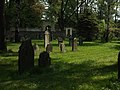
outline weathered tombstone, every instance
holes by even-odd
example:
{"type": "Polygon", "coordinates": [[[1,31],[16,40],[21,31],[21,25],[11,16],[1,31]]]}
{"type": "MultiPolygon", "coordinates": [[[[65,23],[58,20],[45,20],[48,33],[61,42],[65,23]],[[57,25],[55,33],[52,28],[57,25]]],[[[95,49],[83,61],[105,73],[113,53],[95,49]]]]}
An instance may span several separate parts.
{"type": "Polygon", "coordinates": [[[58,37],[58,45],[59,47],[62,42],[63,44],[63,39],[60,37],[58,37]]]}
{"type": "Polygon", "coordinates": [[[48,52],[44,51],[41,53],[40,53],[38,61],[38,66],[41,67],[46,67],[51,65],[51,59],[48,52]]]}
{"type": "Polygon", "coordinates": [[[60,43],[60,47],[59,45],[60,49],[60,52],[65,52],[65,44],[64,43],[60,43]]]}
{"type": "Polygon", "coordinates": [[[119,51],[118,58],[118,80],[120,80],[120,53],[119,51]]]}
{"type": "Polygon", "coordinates": [[[51,43],[48,43],[46,48],[46,52],[49,52],[47,53],[52,52],[52,48],[53,50],[52,45],[51,43]]]}
{"type": "Polygon", "coordinates": [[[44,44],[45,48],[46,48],[48,43],[50,43],[50,33],[47,31],[45,31],[44,44]]]}
{"type": "Polygon", "coordinates": [[[19,74],[21,74],[27,71],[28,71],[34,67],[34,50],[30,39],[28,40],[27,40],[23,42],[22,43],[20,47],[19,48],[19,52],[18,50],[19,54],[18,64],[18,68],[19,74]]]}
{"type": "Polygon", "coordinates": [[[73,45],[72,44],[72,40],[73,38],[71,34],[69,37],[69,46],[73,45]]]}
{"type": "Polygon", "coordinates": [[[35,42],[33,46],[34,52],[36,55],[37,51],[39,51],[39,47],[35,42]]]}
{"type": "Polygon", "coordinates": [[[77,39],[75,37],[72,41],[72,51],[76,51],[77,49],[77,39]]]}

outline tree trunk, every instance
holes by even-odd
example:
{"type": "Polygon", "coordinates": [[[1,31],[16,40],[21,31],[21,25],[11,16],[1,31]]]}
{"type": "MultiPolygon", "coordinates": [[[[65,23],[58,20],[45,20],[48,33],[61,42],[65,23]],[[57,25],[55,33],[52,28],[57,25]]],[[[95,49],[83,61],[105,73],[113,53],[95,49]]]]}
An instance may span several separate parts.
{"type": "Polygon", "coordinates": [[[109,26],[110,20],[110,3],[108,3],[108,9],[107,22],[107,26],[105,38],[105,42],[108,42],[109,40],[109,33],[110,29],[109,31],[110,26],[109,28],[110,24],[109,26]]]}
{"type": "Polygon", "coordinates": [[[61,23],[61,31],[64,31],[64,9],[63,11],[64,5],[63,7],[64,3],[63,5],[64,1],[62,0],[61,7],[61,21],[60,19],[61,23]]]}
{"type": "Polygon", "coordinates": [[[4,30],[5,29],[4,26],[4,5],[5,1],[4,0],[0,0],[0,51],[6,51],[5,39],[4,30]]]}
{"type": "Polygon", "coordinates": [[[19,42],[20,41],[19,38],[19,29],[18,31],[19,27],[19,22],[20,24],[19,20],[20,22],[19,17],[20,4],[20,0],[16,0],[16,19],[15,32],[15,42],[19,42]]]}

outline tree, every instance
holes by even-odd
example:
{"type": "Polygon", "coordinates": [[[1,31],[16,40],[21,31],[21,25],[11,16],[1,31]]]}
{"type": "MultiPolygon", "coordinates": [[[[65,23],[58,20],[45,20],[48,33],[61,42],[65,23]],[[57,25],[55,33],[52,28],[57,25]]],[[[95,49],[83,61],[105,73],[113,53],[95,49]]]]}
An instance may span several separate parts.
{"type": "Polygon", "coordinates": [[[4,6],[5,0],[0,0],[0,50],[2,51],[6,51],[5,39],[4,30],[5,30],[4,23],[4,6]]]}
{"type": "Polygon", "coordinates": [[[64,27],[72,25],[70,24],[71,22],[75,23],[77,23],[72,26],[75,27],[77,27],[75,25],[77,24],[78,15],[78,10],[85,2],[85,0],[54,0],[56,1],[52,0],[48,0],[48,2],[50,6],[49,11],[51,11],[52,14],[51,15],[55,17],[56,17],[57,21],[59,25],[59,27],[61,30],[62,32],[64,29],[64,27]]]}
{"type": "Polygon", "coordinates": [[[115,9],[116,5],[116,0],[98,0],[97,4],[98,10],[97,14],[98,12],[98,18],[101,20],[105,20],[106,24],[106,27],[104,35],[104,41],[107,42],[109,41],[109,37],[110,29],[111,25],[110,27],[111,22],[113,22],[114,15],[116,15],[115,9]]]}
{"type": "Polygon", "coordinates": [[[19,35],[19,31],[20,19],[20,0],[16,0],[16,17],[15,30],[15,42],[19,42],[20,40],[19,35]]]}
{"type": "Polygon", "coordinates": [[[79,37],[81,37],[88,41],[91,41],[95,39],[99,32],[98,20],[94,14],[95,13],[91,13],[89,12],[85,14],[84,14],[79,17],[78,25],[79,27],[77,31],[78,38],[79,37]]]}

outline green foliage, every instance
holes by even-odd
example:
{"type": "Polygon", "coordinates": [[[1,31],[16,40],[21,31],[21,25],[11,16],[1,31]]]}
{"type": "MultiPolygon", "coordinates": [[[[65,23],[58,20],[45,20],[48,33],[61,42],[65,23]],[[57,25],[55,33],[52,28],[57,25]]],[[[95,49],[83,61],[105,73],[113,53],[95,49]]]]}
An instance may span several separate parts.
{"type": "MultiPolygon", "coordinates": [[[[19,10],[20,15],[19,13],[20,25],[20,27],[40,27],[41,19],[42,12],[44,11],[44,6],[40,3],[30,1],[29,3],[26,1],[22,1],[19,6],[20,7],[19,10]]],[[[6,18],[7,22],[9,25],[10,26],[14,27],[16,23],[15,23],[16,21],[16,17],[17,19],[16,14],[17,13],[18,13],[16,10],[16,4],[15,2],[10,0],[11,1],[7,3],[6,6],[6,18]]]]}
{"type": "Polygon", "coordinates": [[[93,40],[98,33],[99,31],[98,21],[96,17],[92,14],[91,13],[88,13],[81,15],[80,20],[79,18],[78,25],[79,27],[77,33],[78,31],[78,36],[83,36],[81,37],[85,38],[85,40],[89,40],[89,41],[93,40]]]}

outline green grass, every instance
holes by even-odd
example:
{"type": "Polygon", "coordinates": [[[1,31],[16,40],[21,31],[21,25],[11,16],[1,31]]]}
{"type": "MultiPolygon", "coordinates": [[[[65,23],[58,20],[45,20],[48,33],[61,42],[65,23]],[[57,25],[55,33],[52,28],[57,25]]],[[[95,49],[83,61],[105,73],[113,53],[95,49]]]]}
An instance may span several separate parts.
{"type": "Polygon", "coordinates": [[[52,41],[53,47],[53,51],[54,52],[50,53],[52,64],[49,68],[38,68],[37,63],[39,53],[45,50],[43,46],[43,41],[35,40],[31,42],[35,43],[36,42],[39,46],[40,47],[40,51],[36,53],[35,58],[35,69],[30,72],[28,72],[20,76],[17,71],[18,65],[17,67],[18,56],[18,52],[17,54],[20,44],[20,43],[14,44],[16,43],[8,43],[8,47],[7,48],[12,50],[14,52],[10,52],[5,54],[1,54],[0,57],[0,90],[119,90],[120,88],[120,84],[117,80],[117,58],[120,47],[120,42],[115,41],[110,43],[87,42],[84,42],[84,45],[78,46],[78,50],[76,52],[72,52],[72,50],[67,41],[63,42],[66,44],[66,51],[65,53],[61,53],[58,48],[57,41],[52,41]]]}

